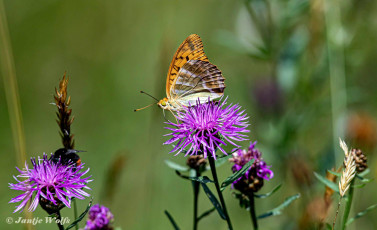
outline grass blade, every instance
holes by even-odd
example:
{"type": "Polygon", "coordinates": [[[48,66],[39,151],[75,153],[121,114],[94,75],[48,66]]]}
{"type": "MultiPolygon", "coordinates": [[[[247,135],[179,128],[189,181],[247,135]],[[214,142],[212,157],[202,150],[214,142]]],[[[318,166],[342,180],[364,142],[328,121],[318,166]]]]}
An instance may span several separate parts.
{"type": "Polygon", "coordinates": [[[210,209],[205,212],[198,217],[197,220],[199,221],[203,218],[207,216],[212,213],[212,212],[216,210],[216,208],[214,207],[210,209]]]}
{"type": "Polygon", "coordinates": [[[254,194],[254,197],[259,198],[266,198],[270,196],[280,189],[282,185],[282,184],[277,185],[279,186],[274,187],[272,191],[268,193],[264,194],[254,194]]]}
{"type": "Polygon", "coordinates": [[[180,229],[169,212],[166,210],[164,212],[173,226],[175,230],[180,230],[180,229]]]}
{"type": "Polygon", "coordinates": [[[362,211],[358,213],[357,214],[356,216],[352,218],[347,221],[346,225],[348,225],[355,221],[357,219],[365,215],[370,211],[377,207],[377,204],[373,204],[375,205],[370,206],[363,211],[362,211]]]}
{"type": "Polygon", "coordinates": [[[341,177],[342,173],[339,173],[331,170],[327,170],[328,172],[338,177],[341,177]]]}
{"type": "Polygon", "coordinates": [[[68,230],[76,226],[85,216],[88,212],[91,206],[92,206],[93,198],[94,197],[92,197],[86,209],[76,220],[72,222],[72,224],[68,226],[65,230],[68,230]]]}
{"type": "Polygon", "coordinates": [[[218,167],[222,165],[226,162],[228,161],[228,159],[232,157],[232,154],[231,154],[227,156],[225,155],[224,157],[218,158],[215,162],[216,167],[218,167]]]}
{"type": "Polygon", "coordinates": [[[330,181],[324,177],[319,174],[315,172],[314,173],[314,174],[320,182],[321,182],[333,190],[337,193],[339,194],[339,189],[338,185],[331,181],[330,181]]]}
{"type": "Polygon", "coordinates": [[[282,210],[292,203],[292,202],[300,197],[300,194],[296,194],[286,198],[282,204],[275,208],[259,216],[258,215],[258,219],[260,219],[272,216],[280,215],[282,212],[282,210]]]}
{"type": "Polygon", "coordinates": [[[206,184],[202,183],[201,184],[207,196],[210,200],[214,207],[217,211],[222,219],[226,220],[226,217],[222,209],[222,207],[215,196],[214,195],[210,190],[206,184]]]}
{"type": "Polygon", "coordinates": [[[169,160],[166,160],[164,161],[167,166],[175,170],[180,171],[188,171],[189,169],[188,167],[184,166],[181,165],[169,160]]]}

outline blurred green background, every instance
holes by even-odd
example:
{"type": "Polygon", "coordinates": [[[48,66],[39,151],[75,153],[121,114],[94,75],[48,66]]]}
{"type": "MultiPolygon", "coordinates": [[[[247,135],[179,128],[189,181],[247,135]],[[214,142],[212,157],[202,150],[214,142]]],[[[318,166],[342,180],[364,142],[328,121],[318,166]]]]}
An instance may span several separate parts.
{"type": "MultiPolygon", "coordinates": [[[[201,35],[208,58],[223,71],[227,85],[226,94],[231,102],[240,104],[250,116],[250,140],[257,140],[266,162],[272,166],[275,176],[260,192],[265,193],[282,182],[284,187],[271,198],[257,201],[257,212],[261,214],[281,203],[286,196],[301,193],[302,197],[284,211],[283,215],[260,221],[261,229],[315,229],[318,225],[313,223],[322,218],[321,202],[325,189],[313,176],[313,170],[325,176],[326,169],[341,165],[343,156],[338,144],[338,136],[343,137],[351,146],[361,148],[368,156],[372,176],[376,176],[377,161],[375,155],[377,102],[376,79],[377,1],[300,0],[204,1],[159,0],[141,1],[124,0],[102,1],[95,0],[73,1],[43,0],[37,1],[3,0],[14,60],[22,113],[27,157],[33,157],[52,152],[61,147],[53,101],[54,90],[65,71],[70,78],[68,92],[72,99],[71,106],[75,120],[72,126],[77,149],[88,151],[81,154],[81,159],[91,170],[94,180],[90,185],[95,203],[100,202],[110,207],[115,216],[114,226],[120,226],[124,229],[172,229],[163,211],[168,209],[183,230],[192,227],[192,189],[190,183],[176,176],[173,170],[165,165],[164,160],[168,159],[184,164],[187,158],[170,154],[171,146],[161,145],[167,140],[162,111],[156,106],[136,113],[132,110],[152,103],[152,99],[140,94],[139,90],[144,90],[159,98],[164,98],[166,73],[172,57],[181,42],[192,32],[201,35]],[[117,173],[107,176],[114,167],[118,169],[117,173]],[[105,192],[114,188],[112,195],[105,192]],[[119,181],[112,187],[114,179],[119,181]]],[[[0,229],[23,229],[22,225],[6,225],[5,218],[9,216],[16,218],[23,214],[12,214],[14,205],[7,202],[18,193],[7,188],[7,183],[12,182],[16,172],[17,158],[4,88],[10,87],[0,80],[0,102],[1,190],[0,229]]],[[[249,213],[238,206],[238,201],[232,197],[232,191],[227,189],[224,193],[234,229],[251,229],[249,213]]],[[[374,181],[355,193],[352,216],[377,201],[376,185],[374,181]]],[[[226,224],[215,212],[199,223],[199,229],[226,229],[226,224]]],[[[374,229],[377,225],[376,210],[351,225],[349,229],[374,229]]],[[[224,179],[232,172],[230,163],[219,167],[220,178],[224,179]]],[[[211,204],[202,192],[199,205],[201,212],[209,209],[211,204]]],[[[333,206],[325,219],[332,223],[335,211],[333,206]]],[[[78,201],[80,211],[84,210],[89,200],[78,201]]],[[[44,217],[45,213],[39,206],[33,216],[44,217]]],[[[57,227],[46,224],[36,226],[37,230],[57,227]]],[[[65,209],[61,215],[72,217],[72,210],[65,209]]],[[[250,143],[246,141],[241,144],[246,148],[250,143]]],[[[334,207],[339,197],[334,196],[334,207]]],[[[3,59],[5,54],[4,50],[0,50],[3,59]]]]}

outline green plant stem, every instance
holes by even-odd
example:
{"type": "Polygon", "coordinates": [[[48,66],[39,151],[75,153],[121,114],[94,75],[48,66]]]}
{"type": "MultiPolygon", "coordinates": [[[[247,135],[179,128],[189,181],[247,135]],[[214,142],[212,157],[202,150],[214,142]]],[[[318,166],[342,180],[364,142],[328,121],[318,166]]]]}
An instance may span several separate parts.
{"type": "Polygon", "coordinates": [[[8,108],[9,115],[12,131],[13,139],[17,156],[17,161],[18,165],[22,167],[24,165],[26,158],[26,152],[24,131],[22,117],[18,86],[17,82],[15,66],[13,58],[12,49],[10,41],[9,32],[7,25],[6,14],[2,0],[0,2],[0,48],[1,52],[0,59],[1,60],[0,65],[3,78],[4,82],[4,87],[8,108]]]}
{"type": "Polygon", "coordinates": [[[250,193],[252,194],[249,194],[249,199],[250,213],[253,225],[253,229],[256,230],[258,230],[258,226],[255,210],[255,206],[254,193],[250,193]]]}
{"type": "Polygon", "coordinates": [[[332,230],[334,230],[336,221],[339,211],[340,205],[341,205],[341,201],[343,197],[341,196],[339,200],[339,202],[337,208],[336,214],[334,220],[332,228],[332,230]]]}
{"type": "Polygon", "coordinates": [[[217,176],[216,168],[214,158],[210,156],[211,157],[208,157],[213,178],[217,192],[218,195],[220,200],[223,211],[226,217],[226,220],[228,225],[228,229],[231,230],[233,229],[232,226],[230,219],[228,214],[223,196],[221,191],[220,188],[217,176]]]}
{"type": "MultiPolygon", "coordinates": [[[[77,220],[78,217],[77,212],[77,208],[76,199],[73,199],[73,203],[74,215],[74,220],[77,220]]],[[[78,225],[77,226],[76,224],[75,229],[78,230],[78,225]]]]}
{"type": "MultiPolygon", "coordinates": [[[[200,187],[200,182],[194,181],[192,181],[194,193],[194,207],[193,224],[193,229],[196,230],[197,230],[198,226],[198,198],[200,187]]],[[[201,175],[199,171],[200,170],[196,170],[196,177],[199,177],[201,175]]]]}
{"type": "Polygon", "coordinates": [[[353,189],[355,179],[354,179],[350,182],[349,195],[348,193],[348,198],[346,202],[346,206],[344,211],[342,223],[342,230],[346,229],[346,225],[349,215],[351,208],[353,198],[354,188],[353,189]]]}
{"type": "Polygon", "coordinates": [[[338,32],[343,30],[341,19],[341,5],[342,1],[336,0],[324,1],[324,13],[326,32],[326,44],[328,60],[330,81],[331,99],[332,120],[333,138],[333,149],[335,162],[341,161],[339,158],[340,154],[336,154],[339,148],[339,137],[344,137],[344,126],[342,123],[345,118],[347,107],[346,82],[345,60],[344,49],[344,43],[343,39],[339,39],[338,32]]]}
{"type": "Polygon", "coordinates": [[[64,230],[64,227],[61,223],[61,214],[59,210],[56,214],[57,214],[56,220],[57,218],[57,224],[59,228],[59,230],[64,230]]]}
{"type": "MultiPolygon", "coordinates": [[[[8,26],[6,13],[3,0],[0,0],[0,65],[0,69],[4,84],[4,88],[7,104],[13,140],[16,155],[17,165],[21,168],[24,166],[26,158],[26,150],[25,137],[22,116],[19,94],[17,79],[16,74],[16,70],[14,62],[12,49],[8,26]]],[[[23,212],[24,219],[33,219],[33,212],[23,212]]],[[[35,228],[32,224],[25,225],[25,229],[31,230],[35,228]]]]}

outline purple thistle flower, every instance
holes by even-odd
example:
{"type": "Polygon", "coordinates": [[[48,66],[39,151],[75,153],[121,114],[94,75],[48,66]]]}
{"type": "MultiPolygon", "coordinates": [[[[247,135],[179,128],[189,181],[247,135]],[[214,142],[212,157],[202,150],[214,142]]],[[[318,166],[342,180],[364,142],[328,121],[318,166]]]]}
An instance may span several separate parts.
{"type": "Polygon", "coordinates": [[[93,230],[108,229],[112,229],[109,224],[113,221],[114,217],[113,215],[107,207],[96,204],[91,207],[89,211],[89,218],[86,223],[85,230],[93,230]]]}
{"type": "Polygon", "coordinates": [[[22,212],[29,200],[31,203],[28,211],[35,211],[41,198],[51,202],[52,204],[57,205],[60,201],[66,206],[70,208],[71,198],[85,199],[85,197],[89,197],[90,195],[81,189],[91,189],[85,185],[91,181],[90,177],[82,178],[89,170],[89,168],[85,171],[80,171],[84,168],[83,164],[75,167],[75,164],[63,165],[59,162],[55,163],[47,159],[47,154],[43,154],[43,158],[38,157],[38,160],[31,158],[33,168],[29,168],[27,162],[25,162],[25,168],[22,170],[16,167],[20,174],[21,175],[13,176],[17,182],[16,184],[8,183],[11,189],[23,191],[24,193],[16,197],[11,199],[9,203],[21,202],[16,208],[14,212],[18,211],[22,212]],[[24,178],[25,180],[21,181],[16,178],[24,178]]]}
{"type": "MultiPolygon", "coordinates": [[[[233,157],[228,160],[234,163],[232,170],[234,172],[241,170],[243,166],[253,159],[255,160],[249,170],[240,178],[233,182],[233,186],[237,188],[238,187],[245,187],[243,186],[238,186],[244,182],[249,183],[259,184],[261,187],[263,184],[263,179],[266,180],[272,179],[274,175],[272,170],[270,170],[270,166],[268,166],[261,156],[262,154],[255,146],[257,142],[251,142],[248,151],[244,150],[238,150],[237,152],[233,153],[233,157]]],[[[260,189],[254,188],[258,191],[260,189]]],[[[248,187],[250,186],[245,186],[248,187]]]]}
{"type": "Polygon", "coordinates": [[[216,160],[216,149],[220,149],[226,156],[227,154],[221,145],[227,145],[227,142],[237,147],[241,147],[234,142],[246,140],[247,135],[242,134],[250,131],[246,129],[249,124],[247,122],[248,117],[247,116],[238,104],[231,104],[226,106],[227,97],[222,101],[215,102],[209,100],[208,103],[201,104],[199,98],[195,106],[191,106],[182,111],[178,111],[176,116],[178,123],[167,122],[165,123],[174,127],[165,127],[173,132],[165,135],[166,136],[172,136],[170,140],[166,141],[164,145],[171,144],[178,141],[171,152],[177,151],[176,156],[187,148],[185,156],[189,155],[194,155],[203,154],[205,159],[210,153],[216,160]]]}

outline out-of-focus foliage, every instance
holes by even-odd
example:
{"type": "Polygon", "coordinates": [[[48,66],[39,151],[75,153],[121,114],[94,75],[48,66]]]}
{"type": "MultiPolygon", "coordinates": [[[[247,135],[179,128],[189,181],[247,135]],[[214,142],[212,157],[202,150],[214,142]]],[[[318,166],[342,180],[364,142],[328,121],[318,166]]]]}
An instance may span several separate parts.
{"type": "MultiPolygon", "coordinates": [[[[163,162],[167,159],[184,165],[187,158],[168,154],[171,148],[162,144],[168,131],[163,129],[164,116],[157,106],[134,114],[133,110],[154,101],[138,92],[144,90],[159,98],[165,97],[165,80],[170,61],[179,44],[191,33],[200,34],[209,60],[220,68],[226,78],[228,101],[239,103],[250,116],[251,140],[257,140],[266,162],[271,166],[276,176],[266,183],[260,194],[267,193],[279,184],[285,183],[279,192],[267,199],[257,199],[257,216],[280,204],[283,198],[300,192],[301,197],[272,221],[260,220],[261,229],[313,229],[321,218],[332,221],[334,213],[324,216],[322,203],[325,186],[314,179],[313,170],[323,175],[327,169],[341,166],[341,158],[335,162],[335,156],[342,156],[340,149],[334,146],[333,133],[338,131],[350,146],[362,149],[367,155],[372,177],[376,176],[377,162],[375,158],[377,101],[375,62],[377,55],[377,3],[373,1],[328,1],[329,5],[323,0],[293,0],[175,1],[171,0],[149,1],[101,1],[97,0],[75,1],[44,0],[40,1],[4,0],[19,89],[28,157],[49,153],[61,147],[53,102],[54,89],[66,70],[70,80],[68,90],[71,97],[71,107],[75,120],[72,126],[76,148],[84,151],[80,157],[91,170],[94,180],[91,185],[95,203],[107,202],[115,217],[115,226],[121,226],[125,229],[170,229],[171,224],[163,212],[168,209],[181,229],[190,229],[192,224],[192,199],[191,184],[181,179],[163,162]],[[124,162],[113,174],[114,160],[121,155],[124,162]],[[342,97],[342,101],[332,100],[335,92],[345,92],[346,98],[342,97]],[[108,183],[109,175],[114,175],[116,183],[108,183]],[[344,75],[344,84],[335,84],[344,75]],[[340,104],[346,104],[341,111],[337,110],[340,104]],[[342,116],[332,117],[333,112],[342,116]]],[[[4,90],[5,84],[0,80],[0,109],[1,183],[4,187],[0,192],[2,220],[9,216],[16,218],[19,214],[12,214],[13,206],[6,204],[15,194],[5,187],[15,172],[16,159],[4,90]]],[[[232,196],[232,191],[227,189],[224,193],[229,213],[235,229],[250,229],[249,213],[239,207],[239,201],[232,196]]],[[[351,216],[371,205],[370,200],[377,200],[376,185],[374,181],[355,193],[353,205],[355,211],[351,216]]],[[[377,224],[376,212],[372,210],[348,228],[373,229],[377,224]]],[[[226,229],[226,223],[213,213],[200,221],[199,228],[214,229],[226,229]]],[[[213,206],[201,190],[199,209],[201,214],[213,206]]],[[[225,163],[218,169],[221,182],[231,174],[230,164],[225,163]]],[[[9,225],[0,220],[0,229],[23,229],[22,225],[9,225]]],[[[73,218],[71,210],[65,209],[61,215],[73,218]]],[[[78,202],[80,210],[85,210],[87,202],[78,202]]],[[[44,213],[39,207],[34,215],[43,217],[44,213]]],[[[51,229],[50,225],[37,225],[37,229],[51,229]]],[[[244,141],[243,148],[250,144],[244,141]]]]}

